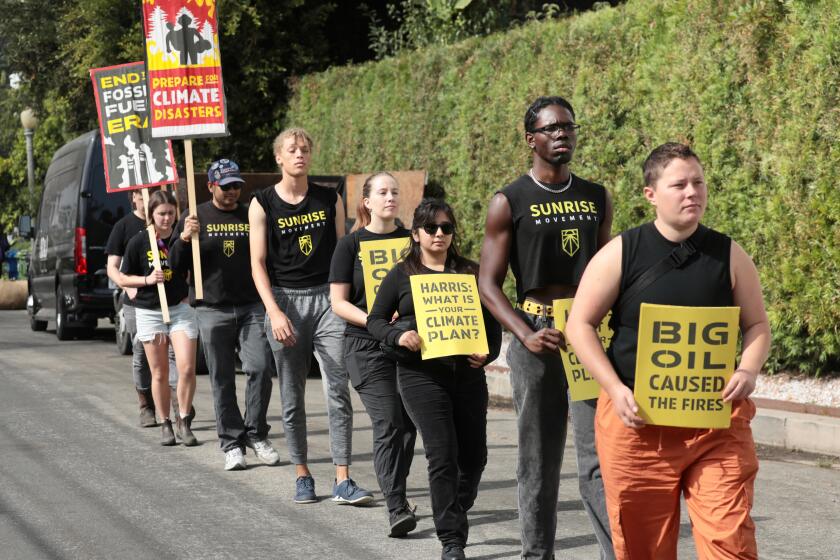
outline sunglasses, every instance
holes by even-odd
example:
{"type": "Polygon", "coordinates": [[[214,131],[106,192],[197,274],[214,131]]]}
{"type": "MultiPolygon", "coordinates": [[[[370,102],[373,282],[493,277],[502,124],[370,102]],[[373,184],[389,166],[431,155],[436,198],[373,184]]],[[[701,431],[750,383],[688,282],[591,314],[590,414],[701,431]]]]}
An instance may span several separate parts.
{"type": "Polygon", "coordinates": [[[238,182],[234,182],[223,185],[217,185],[222,191],[226,192],[232,189],[239,190],[241,189],[242,185],[242,183],[238,182]]]}
{"type": "Polygon", "coordinates": [[[454,233],[454,225],[449,222],[444,222],[438,224],[432,223],[423,225],[422,228],[428,235],[435,235],[439,228],[444,235],[450,235],[454,233]]]}

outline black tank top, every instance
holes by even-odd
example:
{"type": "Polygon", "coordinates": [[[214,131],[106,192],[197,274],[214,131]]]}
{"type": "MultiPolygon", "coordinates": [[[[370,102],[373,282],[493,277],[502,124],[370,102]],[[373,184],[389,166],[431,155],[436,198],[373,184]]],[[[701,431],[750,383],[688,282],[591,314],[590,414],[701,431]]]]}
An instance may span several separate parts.
{"type": "Polygon", "coordinates": [[[337,195],[336,190],[309,182],[307,194],[301,202],[293,205],[282,200],[271,185],[254,196],[266,213],[266,224],[268,240],[267,265],[272,286],[295,288],[305,288],[327,283],[331,260],[337,241],[335,218],[337,195]]]}
{"type": "MultiPolygon", "coordinates": [[[[623,383],[632,389],[634,387],[639,316],[641,303],[699,307],[721,307],[733,305],[733,299],[730,269],[730,254],[731,240],[728,236],[700,225],[697,230],[689,239],[698,247],[698,251],[680,268],[668,271],[622,307],[615,305],[610,325],[614,333],[607,355],[623,383]]],[[[679,244],[668,240],[659,233],[654,224],[650,223],[622,232],[622,259],[619,298],[647,270],[672,252],[679,244]]]]}
{"type": "MultiPolygon", "coordinates": [[[[529,291],[553,284],[578,285],[586,265],[598,250],[598,232],[605,215],[606,191],[604,187],[572,175],[571,188],[561,193],[551,193],[541,188],[526,174],[499,191],[507,198],[511,209],[513,225],[513,238],[511,246],[510,265],[516,281],[517,301],[522,302],[529,291]]],[[[556,190],[558,185],[549,185],[556,190]]]]}

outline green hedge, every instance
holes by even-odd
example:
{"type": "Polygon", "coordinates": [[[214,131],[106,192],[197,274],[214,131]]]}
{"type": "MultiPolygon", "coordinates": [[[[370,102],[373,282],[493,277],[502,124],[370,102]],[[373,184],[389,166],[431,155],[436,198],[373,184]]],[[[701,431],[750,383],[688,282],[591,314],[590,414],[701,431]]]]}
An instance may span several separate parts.
{"type": "Polygon", "coordinates": [[[733,236],[754,258],[760,270],[774,334],[770,370],[793,369],[816,375],[840,368],[840,108],[840,3],[830,0],[631,0],[625,5],[547,22],[533,23],[506,33],[412,53],[379,62],[333,69],[304,77],[296,84],[288,122],[308,128],[320,143],[315,156],[314,171],[347,173],[383,169],[428,169],[431,179],[443,185],[461,220],[466,253],[478,255],[487,202],[496,190],[526,170],[530,159],[523,138],[522,114],[530,101],[540,94],[559,94],[571,99],[581,124],[580,145],[573,165],[577,174],[604,183],[615,198],[615,233],[650,219],[653,213],[642,197],[640,164],[651,148],[669,139],[690,142],[703,159],[712,191],[706,223],[733,236]]]}

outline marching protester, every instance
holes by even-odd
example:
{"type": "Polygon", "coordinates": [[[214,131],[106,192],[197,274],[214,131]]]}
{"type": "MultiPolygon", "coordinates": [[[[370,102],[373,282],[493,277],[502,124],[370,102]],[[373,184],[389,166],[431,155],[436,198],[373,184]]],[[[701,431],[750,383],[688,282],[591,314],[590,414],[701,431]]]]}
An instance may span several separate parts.
{"type": "Polygon", "coordinates": [[[596,417],[596,431],[616,558],[677,558],[681,493],[685,496],[699,559],[756,559],[755,526],[750,516],[758,464],[750,424],[756,408],[749,398],[770,349],[770,331],[756,268],[747,253],[727,236],[701,224],[709,195],[700,158],[687,146],[668,142],[654,149],[643,164],[645,197],[655,208],[656,220],[620,234],[593,258],[581,281],[566,330],[581,362],[602,386],[596,417]],[[647,425],[641,417],[634,393],[641,307],[643,303],[695,307],[739,307],[743,341],[740,362],[719,396],[731,405],[730,428],[700,429],[647,425]],[[606,355],[594,329],[612,308],[613,342],[606,355]]]}
{"type": "Polygon", "coordinates": [[[330,308],[328,279],[331,258],[337,242],[345,233],[343,202],[335,190],[309,182],[308,175],[313,143],[308,133],[301,128],[289,128],[278,135],[273,144],[275,159],[283,174],[280,182],[257,193],[249,208],[251,263],[253,279],[266,310],[266,332],[279,376],[285,436],[297,475],[294,502],[303,504],[317,501],[314,480],[308,467],[307,432],[304,395],[313,349],[319,362],[327,405],[332,457],[335,469],[332,500],[340,504],[362,505],[373,500],[372,494],[357,485],[349,476],[352,430],[352,409],[343,353],[344,323],[330,308]]]}
{"type": "Polygon", "coordinates": [[[354,231],[339,240],[332,259],[329,281],[331,285],[330,297],[333,311],[347,322],[344,344],[345,360],[351,383],[359,394],[371,419],[373,438],[374,467],[389,513],[390,537],[402,537],[416,527],[416,518],[406,499],[406,480],[413,457],[416,429],[407,414],[397,389],[395,362],[384,355],[378,342],[366,329],[368,306],[365,279],[361,258],[361,243],[398,239],[408,240],[409,231],[396,223],[399,210],[399,187],[395,178],[386,171],[369,176],[363,184],[354,231]]]}
{"type": "Polygon", "coordinates": [[[571,103],[560,97],[540,97],[525,111],[525,141],[532,152],[532,167],[528,172],[496,193],[489,204],[482,250],[479,284],[482,299],[496,318],[514,335],[507,353],[519,439],[517,470],[519,511],[523,558],[554,558],[557,501],[569,409],[574,427],[580,494],[600,546],[601,558],[612,558],[612,548],[600,469],[594,443],[595,399],[568,403],[566,378],[558,348],[565,345],[563,333],[554,328],[552,300],[573,297],[584,270],[592,256],[609,241],[612,218],[612,204],[605,188],[572,174],[569,168],[577,143],[578,126],[571,103]],[[515,310],[501,289],[509,266],[515,279],[517,304],[515,310]]]}
{"type": "MultiPolygon", "coordinates": [[[[137,292],[137,288],[126,288],[120,296],[123,310],[123,328],[132,335],[132,368],[133,378],[139,402],[140,426],[145,427],[156,427],[155,405],[151,389],[151,375],[143,344],[137,337],[135,310],[132,300],[137,292]]],[[[106,270],[108,277],[115,285],[119,284],[120,267],[129,241],[139,232],[146,230],[146,216],[141,189],[134,189],[129,194],[133,211],[122,218],[113,226],[105,247],[105,252],[108,256],[106,270]]],[[[169,382],[174,415],[178,415],[176,395],[178,373],[175,362],[174,354],[169,352],[169,382]]],[[[194,408],[190,413],[194,417],[194,408]]]]}
{"type": "Polygon", "coordinates": [[[488,391],[483,367],[498,356],[501,340],[501,327],[483,307],[489,350],[489,355],[452,356],[421,360],[419,351],[422,343],[418,330],[410,277],[417,274],[460,273],[477,274],[477,265],[459,255],[456,236],[456,222],[452,208],[441,199],[425,199],[414,212],[409,249],[403,261],[390,270],[382,282],[367,320],[368,330],[396,356],[399,391],[411,419],[420,431],[426,452],[433,516],[437,535],[442,544],[442,559],[463,559],[468,536],[467,512],[475,501],[481,476],[487,461],[486,422],[488,391]],[[400,318],[392,322],[396,312],[400,318]]]}
{"type": "MultiPolygon", "coordinates": [[[[250,256],[248,208],[239,201],[244,180],[236,163],[227,158],[212,163],[208,170],[208,186],[212,199],[196,207],[197,216],[186,216],[176,229],[177,237],[172,249],[173,266],[190,268],[192,264],[191,234],[198,231],[203,280],[203,299],[196,301],[194,289],[190,291],[191,303],[195,308],[197,323],[213,392],[217,432],[220,446],[225,455],[225,470],[240,470],[246,468],[245,447],[250,446],[262,462],[271,465],[279,464],[280,457],[267,438],[269,427],[266,417],[272,387],[273,363],[264,328],[265,311],[250,273],[250,256]],[[236,397],[235,362],[237,351],[247,378],[245,396],[245,415],[243,419],[236,397]]],[[[189,281],[194,285],[192,274],[189,281]]]]}
{"type": "Polygon", "coordinates": [[[151,371],[153,396],[157,411],[162,420],[161,445],[175,445],[175,438],[169,413],[171,395],[166,381],[169,373],[168,355],[170,344],[173,348],[178,370],[177,396],[179,412],[175,419],[178,436],[187,447],[197,445],[197,441],[191,430],[192,417],[186,411],[190,411],[195,390],[195,367],[197,331],[194,310],[186,302],[188,291],[185,269],[172,267],[169,261],[169,251],[177,212],[175,196],[166,191],[156,191],[150,196],[148,208],[156,234],[156,247],[152,248],[147,231],[139,232],[130,240],[126,249],[118,284],[123,288],[137,288],[137,293],[133,301],[136,311],[137,337],[142,342],[151,371]],[[163,283],[171,322],[164,323],[157,285],[163,283]],[[153,262],[153,250],[158,252],[161,269],[156,271],[153,262]]]}

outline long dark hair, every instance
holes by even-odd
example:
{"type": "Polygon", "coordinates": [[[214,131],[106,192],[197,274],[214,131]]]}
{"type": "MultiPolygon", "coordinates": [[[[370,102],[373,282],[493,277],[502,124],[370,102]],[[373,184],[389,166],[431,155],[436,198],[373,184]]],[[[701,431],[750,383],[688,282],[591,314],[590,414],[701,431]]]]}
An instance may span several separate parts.
{"type": "Polygon", "coordinates": [[[447,251],[447,257],[445,266],[448,272],[478,274],[478,264],[460,255],[458,248],[459,238],[456,219],[452,207],[442,199],[436,198],[424,198],[415,210],[412,223],[410,243],[403,255],[403,260],[399,265],[407,275],[425,273],[421,258],[422,252],[419,242],[414,240],[414,236],[426,224],[435,223],[436,215],[440,212],[444,212],[454,228],[452,241],[447,251]]]}
{"type": "Polygon", "coordinates": [[[372,188],[372,184],[374,180],[380,177],[389,177],[399,187],[398,183],[395,177],[389,173],[384,171],[380,171],[368,177],[363,184],[361,194],[356,211],[356,220],[350,232],[356,231],[365,227],[371,223],[371,216],[370,212],[364,203],[364,199],[369,197],[372,188]]]}

